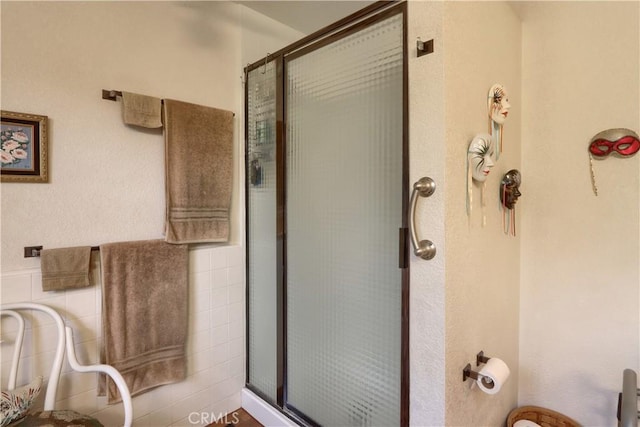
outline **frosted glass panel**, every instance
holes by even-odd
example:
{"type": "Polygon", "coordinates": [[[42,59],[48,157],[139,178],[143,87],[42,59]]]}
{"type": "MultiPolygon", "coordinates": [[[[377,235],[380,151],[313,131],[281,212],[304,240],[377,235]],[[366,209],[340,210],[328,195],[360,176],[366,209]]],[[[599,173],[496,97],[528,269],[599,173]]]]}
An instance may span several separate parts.
{"type": "Polygon", "coordinates": [[[398,266],[398,230],[402,225],[403,62],[402,15],[396,15],[338,41],[287,62],[286,72],[287,164],[287,405],[324,426],[391,426],[400,424],[401,334],[401,271],[398,266]]]}
{"type": "Polygon", "coordinates": [[[277,301],[276,240],[276,169],[275,165],[276,129],[276,75],[274,62],[269,62],[265,68],[261,67],[249,72],[247,86],[248,95],[247,173],[248,256],[249,342],[249,383],[256,389],[275,402],[277,386],[277,354],[276,315],[278,307],[277,301]]]}

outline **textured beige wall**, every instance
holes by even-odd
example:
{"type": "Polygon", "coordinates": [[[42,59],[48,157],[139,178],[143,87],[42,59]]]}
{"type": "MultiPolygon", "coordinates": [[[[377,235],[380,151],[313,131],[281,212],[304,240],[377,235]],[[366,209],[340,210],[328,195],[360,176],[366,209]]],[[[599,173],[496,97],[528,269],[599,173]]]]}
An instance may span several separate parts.
{"type": "MultiPolygon", "coordinates": [[[[510,237],[503,233],[501,212],[499,208],[499,184],[503,174],[511,168],[520,169],[520,138],[523,113],[521,105],[521,21],[506,2],[445,2],[444,17],[445,126],[447,185],[445,197],[446,220],[446,365],[446,426],[498,426],[503,424],[510,410],[516,406],[518,375],[518,335],[520,255],[520,236],[510,237]],[[466,155],[468,144],[476,133],[487,133],[487,92],[495,82],[507,86],[512,107],[504,129],[504,149],[486,181],[486,227],[481,227],[480,187],[474,184],[472,217],[467,216],[465,208],[466,180],[466,155]],[[484,394],[472,381],[462,382],[462,370],[467,363],[475,364],[475,356],[482,349],[488,357],[497,357],[505,361],[511,370],[511,376],[497,395],[484,394]]],[[[523,218],[522,210],[517,206],[518,219],[523,218]]],[[[523,187],[529,176],[524,172],[523,187]]]]}
{"type": "Polygon", "coordinates": [[[101,100],[101,89],[125,90],[223,108],[236,112],[234,190],[232,204],[232,243],[243,240],[244,216],[242,203],[243,133],[243,91],[240,77],[246,64],[299,38],[301,34],[233,2],[2,2],[2,46],[1,109],[49,116],[49,160],[50,182],[45,184],[2,183],[2,271],[39,267],[39,260],[22,258],[23,246],[42,245],[49,248],[80,245],[94,245],[114,241],[162,238],[164,215],[164,153],[162,132],[134,129],[123,124],[121,117],[121,103],[101,100]]]}
{"type": "MultiPolygon", "coordinates": [[[[39,266],[39,259],[22,259],[22,246],[43,245],[50,248],[85,244],[94,245],[112,241],[162,238],[164,216],[164,154],[161,131],[141,131],[125,126],[121,118],[121,103],[101,100],[101,89],[125,90],[208,105],[235,111],[240,110],[241,88],[237,84],[240,62],[239,49],[226,41],[239,38],[240,29],[231,22],[214,22],[216,15],[230,15],[234,10],[226,4],[191,4],[131,2],[17,2],[2,4],[2,109],[47,115],[50,121],[49,150],[50,183],[46,184],[2,183],[2,267],[4,271],[39,266]],[[233,65],[220,67],[220,61],[233,65]]],[[[238,241],[238,221],[234,221],[234,233],[238,241]]]]}
{"type": "Polygon", "coordinates": [[[419,200],[417,208],[417,228],[419,239],[430,239],[436,245],[437,253],[434,259],[426,261],[411,255],[410,276],[410,423],[414,426],[441,426],[445,423],[444,366],[445,355],[444,351],[445,291],[444,283],[445,265],[445,226],[444,203],[446,193],[444,129],[444,48],[442,32],[443,2],[410,1],[408,8],[409,89],[410,182],[414,183],[423,176],[430,176],[436,183],[436,191],[430,198],[419,200]],[[434,53],[418,58],[416,54],[416,41],[419,36],[424,42],[434,38],[434,53]]]}
{"type": "Polygon", "coordinates": [[[630,159],[609,158],[594,165],[599,192],[598,198],[592,193],[587,150],[589,140],[598,132],[613,127],[627,127],[640,133],[640,2],[532,2],[520,4],[523,20],[523,143],[522,252],[519,404],[538,404],[560,411],[589,426],[615,425],[617,398],[624,368],[638,369],[640,258],[640,154],[630,159]]]}

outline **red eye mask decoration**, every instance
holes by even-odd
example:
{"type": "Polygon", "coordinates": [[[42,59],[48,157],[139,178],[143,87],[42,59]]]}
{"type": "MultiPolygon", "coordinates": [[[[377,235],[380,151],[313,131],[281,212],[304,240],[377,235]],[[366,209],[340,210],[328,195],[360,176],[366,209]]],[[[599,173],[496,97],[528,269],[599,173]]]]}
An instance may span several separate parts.
{"type": "Polygon", "coordinates": [[[593,166],[593,156],[603,159],[612,154],[621,157],[630,157],[636,154],[640,149],[640,138],[636,133],[628,129],[620,128],[606,130],[595,135],[590,141],[588,150],[590,158],[591,174],[593,191],[596,196],[598,195],[593,166]]]}

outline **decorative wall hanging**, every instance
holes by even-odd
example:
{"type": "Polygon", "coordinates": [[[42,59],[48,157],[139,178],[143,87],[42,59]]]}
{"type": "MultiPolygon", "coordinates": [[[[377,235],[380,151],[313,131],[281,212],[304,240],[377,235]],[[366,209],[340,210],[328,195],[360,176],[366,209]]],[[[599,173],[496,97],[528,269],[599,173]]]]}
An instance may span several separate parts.
{"type": "Polygon", "coordinates": [[[43,183],[48,182],[47,160],[48,156],[48,120],[47,116],[6,111],[2,110],[0,135],[1,143],[1,182],[43,183]]]}
{"type": "Polygon", "coordinates": [[[502,212],[502,221],[503,229],[505,234],[515,236],[516,232],[515,207],[517,200],[521,195],[519,188],[521,184],[521,175],[519,171],[515,169],[511,169],[502,178],[500,186],[500,197],[502,212]]]}
{"type": "Polygon", "coordinates": [[[498,159],[502,151],[503,142],[502,131],[503,125],[507,118],[511,106],[509,102],[507,89],[502,84],[494,84],[489,91],[488,98],[489,133],[493,136],[497,146],[496,153],[496,159],[498,159]]]}
{"type": "Polygon", "coordinates": [[[597,134],[590,140],[588,149],[589,156],[592,186],[593,192],[597,197],[598,191],[595,180],[595,174],[593,166],[593,158],[603,159],[612,154],[619,157],[630,157],[636,154],[640,149],[640,140],[638,134],[629,129],[623,128],[613,128],[601,132],[597,134]]]}
{"type": "Polygon", "coordinates": [[[472,184],[474,180],[482,184],[481,191],[481,204],[483,211],[482,225],[486,225],[486,218],[484,208],[486,206],[484,192],[485,194],[485,182],[494,164],[492,157],[494,154],[494,142],[491,136],[486,134],[477,134],[469,145],[467,155],[467,213],[470,217],[472,209],[472,184]]]}

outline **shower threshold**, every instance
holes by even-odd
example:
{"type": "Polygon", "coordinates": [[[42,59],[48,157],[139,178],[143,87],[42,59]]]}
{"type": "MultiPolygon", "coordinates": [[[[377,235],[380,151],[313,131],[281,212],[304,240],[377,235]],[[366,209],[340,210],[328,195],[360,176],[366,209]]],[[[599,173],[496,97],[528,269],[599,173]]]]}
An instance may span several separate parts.
{"type": "Polygon", "coordinates": [[[254,418],[265,427],[298,427],[297,424],[257,396],[257,395],[246,388],[243,388],[241,397],[242,407],[244,409],[254,418]]]}

